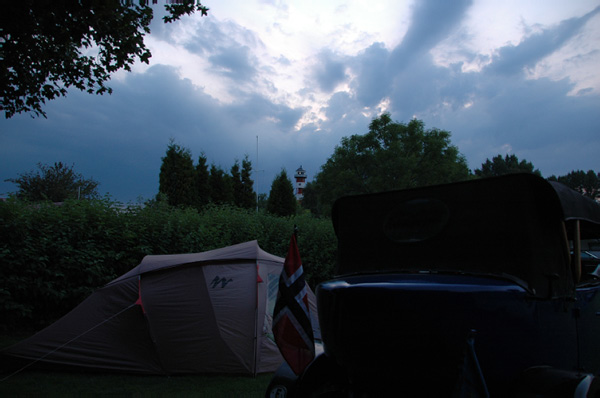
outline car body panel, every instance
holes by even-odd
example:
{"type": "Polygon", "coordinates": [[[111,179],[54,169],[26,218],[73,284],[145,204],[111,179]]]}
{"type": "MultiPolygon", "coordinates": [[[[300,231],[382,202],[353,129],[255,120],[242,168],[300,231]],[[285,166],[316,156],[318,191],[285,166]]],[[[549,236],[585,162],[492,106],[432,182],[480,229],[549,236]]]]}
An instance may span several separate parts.
{"type": "Polygon", "coordinates": [[[595,374],[600,373],[600,279],[577,289],[576,303],[577,313],[577,325],[579,349],[579,359],[578,368],[583,371],[595,374]]]}
{"type": "Polygon", "coordinates": [[[320,391],[327,377],[339,387],[337,396],[351,395],[365,397],[404,394],[408,396],[494,396],[545,397],[560,392],[560,396],[584,396],[600,384],[593,375],[600,372],[600,262],[587,248],[600,246],[600,205],[562,185],[528,173],[427,187],[341,198],[333,206],[332,219],[338,240],[338,265],[336,278],[318,285],[317,298],[324,353],[295,380],[289,379],[292,392],[320,391]]]}
{"type": "Polygon", "coordinates": [[[547,301],[535,299],[523,288],[513,283],[492,278],[430,274],[395,275],[385,274],[342,278],[321,284],[317,291],[323,342],[326,353],[348,372],[350,379],[357,385],[385,385],[392,379],[410,390],[421,387],[430,394],[450,394],[455,389],[464,356],[465,344],[470,333],[474,333],[474,342],[480,366],[490,389],[497,390],[516,380],[524,369],[541,365],[574,369],[577,365],[576,326],[573,300],[556,299],[547,301]]]}

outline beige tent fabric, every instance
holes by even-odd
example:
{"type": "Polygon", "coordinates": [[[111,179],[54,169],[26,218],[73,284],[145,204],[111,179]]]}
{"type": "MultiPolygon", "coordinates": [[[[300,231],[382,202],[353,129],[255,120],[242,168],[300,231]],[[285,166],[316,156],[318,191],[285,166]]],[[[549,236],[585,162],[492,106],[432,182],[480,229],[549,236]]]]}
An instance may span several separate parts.
{"type": "MultiPolygon", "coordinates": [[[[284,259],[263,251],[255,240],[233,246],[201,253],[152,256],[146,256],[139,265],[97,291],[64,317],[32,337],[2,351],[3,361],[18,366],[35,361],[35,367],[71,367],[145,374],[222,373],[252,374],[275,371],[283,360],[272,338],[271,325],[272,310],[277,292],[277,282],[283,266],[284,259]]],[[[308,293],[314,320],[315,335],[320,337],[316,309],[316,299],[312,291],[308,293]]]]}

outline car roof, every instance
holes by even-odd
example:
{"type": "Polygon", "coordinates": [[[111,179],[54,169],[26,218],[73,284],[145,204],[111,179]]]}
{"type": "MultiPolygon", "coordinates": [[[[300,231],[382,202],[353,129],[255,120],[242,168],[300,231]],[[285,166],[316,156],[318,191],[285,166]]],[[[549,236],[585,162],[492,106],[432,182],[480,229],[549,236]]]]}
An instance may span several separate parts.
{"type": "Polygon", "coordinates": [[[547,182],[552,186],[560,202],[562,213],[562,217],[565,221],[582,220],[582,239],[600,238],[600,205],[595,201],[585,196],[561,183],[553,181],[547,182]]]}
{"type": "Polygon", "coordinates": [[[582,220],[582,238],[600,237],[600,205],[559,183],[552,183],[532,174],[515,174],[505,176],[403,190],[345,197],[336,201],[331,215],[338,240],[338,275],[368,272],[452,271],[506,276],[514,279],[538,295],[548,294],[549,286],[547,274],[559,276],[564,291],[571,289],[573,284],[569,267],[568,249],[565,244],[561,221],[582,220]]]}

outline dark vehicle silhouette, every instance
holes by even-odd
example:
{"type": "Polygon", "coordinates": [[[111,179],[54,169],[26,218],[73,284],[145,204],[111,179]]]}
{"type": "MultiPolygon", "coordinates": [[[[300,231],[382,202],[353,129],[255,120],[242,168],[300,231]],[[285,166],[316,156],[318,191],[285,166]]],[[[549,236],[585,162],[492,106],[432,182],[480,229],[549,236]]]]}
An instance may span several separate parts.
{"type": "Polygon", "coordinates": [[[324,350],[300,376],[295,376],[284,363],[274,377],[266,393],[266,397],[386,397],[543,397],[596,396],[598,380],[593,376],[600,371],[600,271],[596,254],[600,247],[600,205],[566,186],[529,174],[528,173],[406,190],[341,198],[334,205],[332,219],[338,240],[338,276],[317,288],[318,309],[324,350]]]}

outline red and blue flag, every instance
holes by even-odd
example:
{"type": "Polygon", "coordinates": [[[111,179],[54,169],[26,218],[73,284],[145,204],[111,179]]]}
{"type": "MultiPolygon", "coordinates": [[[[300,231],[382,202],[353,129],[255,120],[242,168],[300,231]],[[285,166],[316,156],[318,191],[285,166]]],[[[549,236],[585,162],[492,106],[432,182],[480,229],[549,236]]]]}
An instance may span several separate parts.
{"type": "Polygon", "coordinates": [[[315,354],[314,345],[314,339],[309,307],[307,286],[304,279],[302,264],[294,233],[291,239],[289,248],[279,280],[279,289],[273,315],[273,330],[275,341],[283,357],[295,374],[299,375],[314,358],[315,354]]]}

